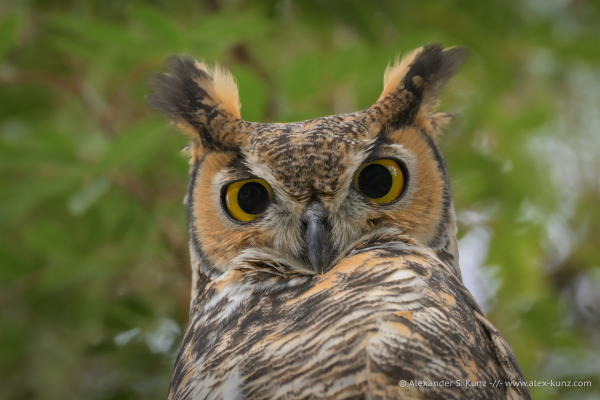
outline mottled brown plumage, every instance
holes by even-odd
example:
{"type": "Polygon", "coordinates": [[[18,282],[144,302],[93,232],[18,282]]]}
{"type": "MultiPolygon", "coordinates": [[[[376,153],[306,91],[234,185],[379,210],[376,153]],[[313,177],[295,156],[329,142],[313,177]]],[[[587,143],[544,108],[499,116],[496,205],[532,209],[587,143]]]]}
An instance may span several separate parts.
{"type": "Polygon", "coordinates": [[[386,71],[382,96],[371,108],[358,112],[287,124],[250,123],[240,120],[238,99],[231,76],[219,69],[213,71],[189,58],[169,58],[169,74],[158,74],[152,77],[150,104],[169,116],[184,131],[191,135],[191,180],[186,200],[190,221],[193,280],[190,320],[176,365],[169,395],[171,399],[237,399],[306,398],[507,399],[530,398],[526,387],[507,387],[506,382],[523,380],[510,346],[486,318],[461,281],[456,242],[456,224],[444,160],[434,139],[437,128],[449,120],[449,115],[435,112],[439,91],[466,58],[466,50],[431,45],[418,49],[386,71]],[[402,187],[391,201],[380,202],[357,186],[358,170],[381,160],[391,160],[397,167],[390,176],[402,175],[402,187]],[[269,191],[268,202],[247,220],[239,220],[230,207],[232,183],[261,180],[269,191]]]}

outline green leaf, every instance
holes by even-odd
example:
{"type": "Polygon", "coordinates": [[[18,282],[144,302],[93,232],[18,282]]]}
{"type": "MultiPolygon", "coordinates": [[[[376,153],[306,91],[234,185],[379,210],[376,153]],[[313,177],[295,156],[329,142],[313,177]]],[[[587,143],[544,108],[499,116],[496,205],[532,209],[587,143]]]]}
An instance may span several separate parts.
{"type": "Polygon", "coordinates": [[[253,71],[245,67],[238,67],[232,71],[237,82],[239,93],[241,106],[241,115],[244,120],[260,122],[264,119],[266,113],[267,101],[267,90],[264,84],[253,71]]]}
{"type": "Polygon", "coordinates": [[[283,89],[290,99],[297,101],[313,96],[318,92],[320,80],[319,58],[313,53],[309,53],[300,56],[293,61],[286,72],[283,79],[283,89]]]}
{"type": "Polygon", "coordinates": [[[19,31],[25,19],[22,14],[12,14],[8,13],[3,16],[0,20],[0,60],[4,59],[12,48],[16,45],[15,41],[16,41],[19,31]]]}
{"type": "Polygon", "coordinates": [[[228,9],[198,24],[186,33],[187,38],[192,42],[212,43],[216,42],[222,44],[238,41],[244,41],[259,36],[264,35],[271,27],[271,22],[255,11],[251,10],[240,13],[232,9],[228,9]]]}
{"type": "MultiPolygon", "coordinates": [[[[83,19],[75,19],[59,15],[55,15],[50,20],[52,25],[74,35],[75,39],[70,39],[60,45],[66,46],[69,41],[89,46],[89,45],[100,46],[103,48],[114,52],[121,57],[132,58],[152,55],[156,46],[151,43],[135,36],[131,31],[121,26],[107,23],[83,19]]],[[[79,49],[78,53],[82,55],[87,54],[83,49],[79,49]]],[[[108,55],[100,53],[96,56],[101,56],[106,60],[108,55]]],[[[93,56],[89,53],[87,57],[93,56]]]]}
{"type": "Polygon", "coordinates": [[[78,171],[71,171],[55,178],[43,178],[29,179],[22,182],[16,182],[10,187],[4,190],[0,191],[0,219],[4,222],[13,221],[22,217],[30,212],[36,207],[49,199],[63,195],[67,191],[73,188],[80,180],[81,176],[78,171]]]}
{"type": "Polygon", "coordinates": [[[132,15],[136,20],[145,26],[146,30],[150,32],[154,37],[159,38],[170,51],[177,51],[182,45],[181,34],[172,19],[167,18],[165,14],[160,12],[154,7],[144,5],[140,5],[133,8],[132,15]]]}
{"type": "Polygon", "coordinates": [[[71,196],[68,200],[67,206],[70,213],[74,216],[79,216],[86,212],[93,204],[97,202],[104,193],[106,193],[110,186],[110,180],[104,176],[85,186],[71,196]]]}
{"type": "Polygon", "coordinates": [[[104,155],[100,161],[95,167],[95,171],[102,173],[120,168],[126,165],[139,165],[145,163],[154,152],[160,148],[161,137],[160,133],[163,133],[164,121],[156,119],[148,119],[130,128],[119,135],[116,140],[110,143],[104,155]]]}

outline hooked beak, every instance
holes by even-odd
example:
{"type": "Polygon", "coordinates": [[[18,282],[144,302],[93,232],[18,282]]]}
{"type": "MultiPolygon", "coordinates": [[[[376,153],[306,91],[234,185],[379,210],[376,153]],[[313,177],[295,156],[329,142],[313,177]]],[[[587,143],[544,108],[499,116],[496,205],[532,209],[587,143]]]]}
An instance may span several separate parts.
{"type": "Polygon", "coordinates": [[[315,202],[309,206],[306,212],[304,213],[303,218],[307,223],[306,237],[305,242],[308,259],[314,271],[318,274],[322,274],[328,266],[330,261],[331,251],[329,232],[325,225],[327,213],[323,206],[320,202],[315,202]]]}

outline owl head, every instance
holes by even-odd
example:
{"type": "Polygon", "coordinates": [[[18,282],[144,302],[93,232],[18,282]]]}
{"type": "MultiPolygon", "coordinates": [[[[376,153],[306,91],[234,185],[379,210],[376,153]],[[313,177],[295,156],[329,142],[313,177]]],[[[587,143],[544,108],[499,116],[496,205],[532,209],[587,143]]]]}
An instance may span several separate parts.
{"type": "Polygon", "coordinates": [[[438,45],[427,45],[410,53],[385,71],[383,92],[373,106],[362,111],[285,124],[248,122],[241,119],[239,98],[235,82],[231,75],[218,67],[212,69],[188,57],[171,56],[167,62],[168,74],[156,74],[151,77],[150,105],[168,116],[181,130],[190,135],[189,151],[191,158],[190,184],[185,201],[189,216],[192,260],[197,272],[212,275],[238,268],[271,268],[282,274],[312,275],[326,273],[342,258],[358,249],[396,240],[400,236],[415,241],[442,256],[460,274],[457,264],[456,225],[445,163],[435,140],[436,131],[452,117],[448,114],[435,112],[440,90],[467,57],[467,50],[459,47],[444,49],[438,45]]]}

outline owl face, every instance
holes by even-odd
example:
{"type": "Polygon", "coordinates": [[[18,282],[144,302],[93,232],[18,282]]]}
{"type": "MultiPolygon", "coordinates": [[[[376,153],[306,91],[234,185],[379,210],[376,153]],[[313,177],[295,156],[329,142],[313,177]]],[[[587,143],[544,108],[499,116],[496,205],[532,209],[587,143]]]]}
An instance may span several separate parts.
{"type": "Polygon", "coordinates": [[[432,45],[418,49],[386,70],[382,96],[371,108],[356,113],[331,116],[303,122],[284,124],[249,123],[240,119],[236,88],[230,75],[219,69],[211,71],[204,65],[187,58],[171,58],[168,64],[169,74],[155,75],[151,82],[154,93],[150,99],[151,104],[171,117],[180,128],[191,135],[191,178],[186,203],[190,219],[193,252],[199,259],[204,270],[225,271],[242,266],[261,264],[309,275],[326,272],[362,241],[372,241],[390,231],[407,236],[434,250],[448,250],[452,255],[455,238],[454,216],[444,162],[434,139],[436,128],[450,119],[447,114],[433,112],[439,89],[465,59],[466,53],[461,47],[442,50],[440,46],[432,45]]]}

